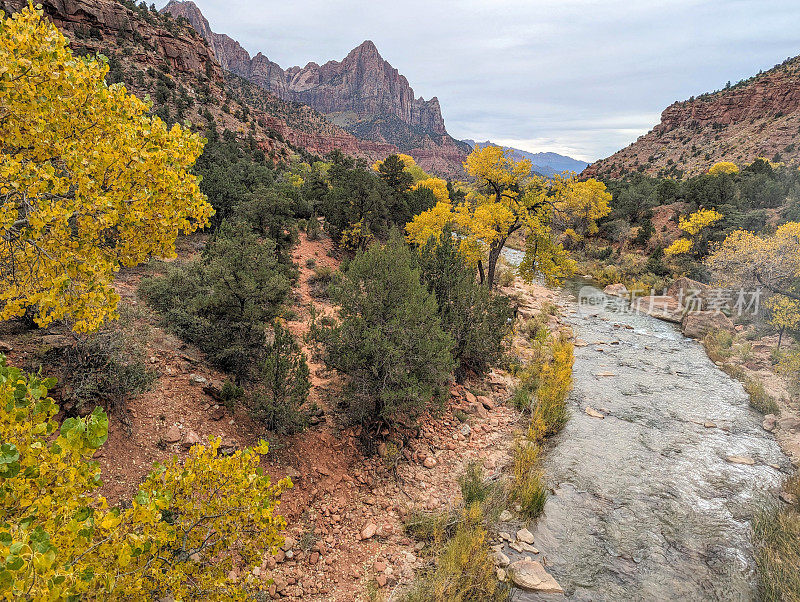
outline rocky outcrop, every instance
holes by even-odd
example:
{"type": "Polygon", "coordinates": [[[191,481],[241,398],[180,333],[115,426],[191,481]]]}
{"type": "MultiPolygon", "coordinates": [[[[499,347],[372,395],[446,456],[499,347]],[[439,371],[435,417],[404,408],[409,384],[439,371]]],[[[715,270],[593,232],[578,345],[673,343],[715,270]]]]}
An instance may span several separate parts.
{"type": "Polygon", "coordinates": [[[582,174],[588,177],[603,176],[617,177],[639,170],[652,174],[675,175],[692,175],[706,171],[713,164],[720,161],[731,161],[741,165],[760,157],[772,159],[777,155],[783,161],[793,164],[800,164],[800,146],[795,141],[800,124],[800,57],[795,57],[766,72],[717,92],[673,104],[665,109],[657,126],[626,148],[589,166],[582,174]]]}
{"type": "Polygon", "coordinates": [[[685,336],[692,338],[701,339],[711,332],[717,330],[724,330],[730,332],[734,332],[734,325],[731,319],[719,311],[693,311],[686,314],[682,324],[682,331],[685,336]]]}
{"type": "MultiPolygon", "coordinates": [[[[178,27],[170,28],[154,14],[150,22],[144,19],[140,11],[135,11],[118,2],[106,0],[41,0],[42,10],[58,27],[77,38],[74,46],[92,49],[92,44],[82,44],[81,40],[88,39],[116,45],[125,40],[136,40],[138,44],[150,49],[150,53],[143,53],[139,58],[141,63],[148,64],[151,57],[157,57],[173,71],[183,74],[205,73],[216,83],[221,83],[223,79],[222,71],[211,50],[191,29],[178,27]]],[[[7,0],[3,3],[7,9],[14,12],[28,5],[28,0],[7,0]]]]}
{"type": "Polygon", "coordinates": [[[194,29],[206,39],[223,68],[252,82],[284,100],[305,104],[327,116],[329,120],[362,140],[393,145],[413,156],[424,169],[443,175],[458,175],[470,147],[448,136],[437,97],[427,100],[416,96],[406,78],[380,55],[374,43],[368,40],[354,49],[341,61],[329,61],[322,65],[312,62],[303,67],[295,66],[285,70],[261,53],[253,57],[237,42],[226,35],[213,32],[207,20],[194,2],[173,0],[162,10],[178,17],[185,18],[194,29]]]}

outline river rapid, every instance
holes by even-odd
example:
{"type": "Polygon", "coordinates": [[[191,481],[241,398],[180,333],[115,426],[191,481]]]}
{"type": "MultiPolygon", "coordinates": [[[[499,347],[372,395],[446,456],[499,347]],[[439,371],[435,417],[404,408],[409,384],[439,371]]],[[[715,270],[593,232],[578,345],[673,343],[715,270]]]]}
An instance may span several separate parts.
{"type": "MultiPolygon", "coordinates": [[[[750,537],[750,519],[760,500],[774,494],[792,466],[772,436],[761,428],[761,416],[751,408],[743,387],[711,362],[698,342],[683,337],[676,326],[626,309],[628,304],[613,300],[577,281],[564,289],[564,321],[572,327],[580,345],[575,348],[574,389],[569,399],[571,418],[563,431],[551,441],[543,464],[551,490],[544,512],[532,529],[539,559],[565,590],[567,600],[649,601],[672,600],[752,600],[756,598],[755,574],[750,537]],[[577,297],[590,292],[595,304],[588,308],[577,304],[577,297]],[[604,419],[592,418],[584,412],[587,406],[606,414],[604,419]],[[753,465],[731,463],[730,456],[751,458],[753,465]]],[[[513,600],[547,600],[564,598],[515,591],[513,600]]],[[[531,553],[518,554],[506,546],[505,553],[514,561],[531,553]]],[[[500,529],[512,532],[524,524],[509,524],[500,529]]]]}

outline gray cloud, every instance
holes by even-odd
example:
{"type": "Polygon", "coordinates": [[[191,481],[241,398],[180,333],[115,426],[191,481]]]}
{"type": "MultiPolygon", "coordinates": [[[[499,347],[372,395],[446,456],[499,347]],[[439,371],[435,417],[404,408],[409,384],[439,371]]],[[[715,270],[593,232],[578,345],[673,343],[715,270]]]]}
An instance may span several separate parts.
{"type": "Polygon", "coordinates": [[[457,138],[491,139],[533,151],[555,151],[590,160],[606,156],[633,141],[658,122],[660,111],[673,101],[718,88],[754,74],[800,52],[800,3],[793,0],[408,0],[404,2],[299,0],[269,3],[252,0],[195,0],[217,32],[230,34],[253,54],[260,51],[284,67],[341,58],[366,38],[374,41],[385,58],[408,78],[417,95],[439,97],[448,129],[457,138]]]}

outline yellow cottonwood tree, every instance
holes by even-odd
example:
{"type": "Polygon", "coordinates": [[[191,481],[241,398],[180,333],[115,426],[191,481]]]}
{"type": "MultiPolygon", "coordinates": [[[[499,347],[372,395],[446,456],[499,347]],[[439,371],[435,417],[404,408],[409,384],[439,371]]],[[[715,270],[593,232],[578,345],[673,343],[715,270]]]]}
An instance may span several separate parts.
{"type": "Polygon", "coordinates": [[[557,175],[552,178],[551,190],[558,200],[555,205],[556,213],[565,226],[574,233],[577,240],[582,240],[588,235],[592,235],[598,232],[597,221],[605,217],[611,212],[610,203],[612,199],[611,193],[607,191],[605,184],[595,179],[580,182],[574,174],[570,177],[557,175]]]}
{"type": "Polygon", "coordinates": [[[710,175],[731,174],[736,174],[740,171],[738,167],[735,163],[731,162],[718,162],[711,167],[708,172],[710,175]]]}
{"type": "Polygon", "coordinates": [[[0,31],[0,283],[0,320],[33,311],[40,326],[62,318],[70,321],[76,331],[94,331],[105,319],[115,317],[118,298],[111,285],[119,266],[133,266],[152,256],[174,257],[174,243],[179,232],[190,232],[206,225],[213,210],[199,190],[197,178],[188,171],[204,148],[202,138],[176,125],[170,128],[157,117],[149,115],[149,106],[128,93],[122,84],[107,85],[104,80],[109,68],[101,59],[75,57],[58,29],[31,5],[3,22],[0,31]]]}
{"type": "Polygon", "coordinates": [[[69,418],[60,424],[54,419],[59,409],[47,394],[53,383],[6,365],[5,358],[0,354],[0,574],[0,600],[52,601],[57,600],[153,600],[168,596],[176,600],[250,600],[242,586],[254,590],[267,588],[267,583],[255,578],[249,569],[262,564],[263,554],[281,545],[285,520],[276,512],[282,492],[293,485],[288,478],[273,484],[258,464],[269,447],[263,442],[253,449],[240,450],[226,456],[219,453],[220,439],[193,447],[186,460],[157,465],[140,486],[137,494],[126,507],[110,507],[105,498],[92,493],[101,484],[99,466],[90,458],[107,439],[108,418],[100,408],[84,419],[69,418]],[[237,566],[247,567],[243,577],[237,581],[228,575],[237,566]]]}
{"type": "Polygon", "coordinates": [[[720,213],[713,209],[701,209],[696,212],[686,217],[681,217],[679,221],[679,228],[687,235],[678,239],[664,250],[665,255],[670,256],[683,255],[696,252],[703,242],[703,233],[707,228],[716,223],[723,217],[720,213]]]}
{"type": "Polygon", "coordinates": [[[594,221],[607,214],[609,196],[603,184],[594,180],[579,183],[576,178],[562,178],[548,182],[543,178],[532,175],[530,160],[515,161],[502,147],[488,145],[474,149],[463,166],[474,182],[464,202],[454,206],[450,201],[441,201],[433,208],[417,216],[405,227],[410,242],[423,246],[431,236],[439,236],[447,224],[462,237],[461,250],[471,262],[480,266],[484,258],[488,258],[486,280],[488,286],[494,286],[496,278],[496,265],[509,237],[519,230],[525,232],[527,240],[527,254],[520,271],[524,277],[531,278],[539,272],[552,281],[569,275],[575,266],[562,247],[553,240],[554,220],[579,225],[587,234],[592,232],[594,221]]]}
{"type": "Polygon", "coordinates": [[[771,293],[777,294],[800,302],[800,222],[789,222],[778,227],[774,234],[761,236],[749,231],[737,230],[728,235],[724,241],[717,246],[705,262],[715,276],[715,281],[722,286],[730,288],[761,286],[771,293]]]}
{"type": "Polygon", "coordinates": [[[447,187],[447,183],[445,180],[438,178],[432,177],[422,180],[413,186],[413,190],[424,188],[430,189],[438,203],[439,202],[444,202],[446,203],[450,201],[449,193],[447,187]]]}

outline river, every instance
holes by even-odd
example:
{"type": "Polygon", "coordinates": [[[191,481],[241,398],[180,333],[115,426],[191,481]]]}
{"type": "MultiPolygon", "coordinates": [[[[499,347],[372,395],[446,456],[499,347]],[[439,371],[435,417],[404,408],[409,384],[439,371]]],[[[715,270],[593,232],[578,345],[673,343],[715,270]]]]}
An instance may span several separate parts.
{"type": "MultiPolygon", "coordinates": [[[[772,436],[761,428],[761,416],[749,407],[749,400],[740,383],[727,376],[711,362],[698,342],[683,337],[676,326],[650,317],[595,305],[590,311],[578,308],[576,294],[585,283],[575,283],[565,290],[565,319],[585,346],[575,348],[574,389],[569,399],[571,418],[564,430],[549,443],[544,468],[552,491],[542,515],[532,529],[539,559],[563,587],[569,600],[648,601],[673,600],[751,600],[756,598],[755,574],[750,538],[750,517],[763,496],[773,495],[792,467],[772,436]],[[755,465],[734,464],[727,459],[733,455],[754,459],[755,465]],[[604,419],[592,418],[584,412],[587,405],[607,415],[604,419]]],[[[514,600],[564,599],[515,591],[514,600]]],[[[504,549],[512,561],[528,555],[504,549]]],[[[592,290],[595,299],[607,300],[600,290],[592,290]]],[[[508,532],[525,525],[514,524],[502,526],[508,532]]]]}

